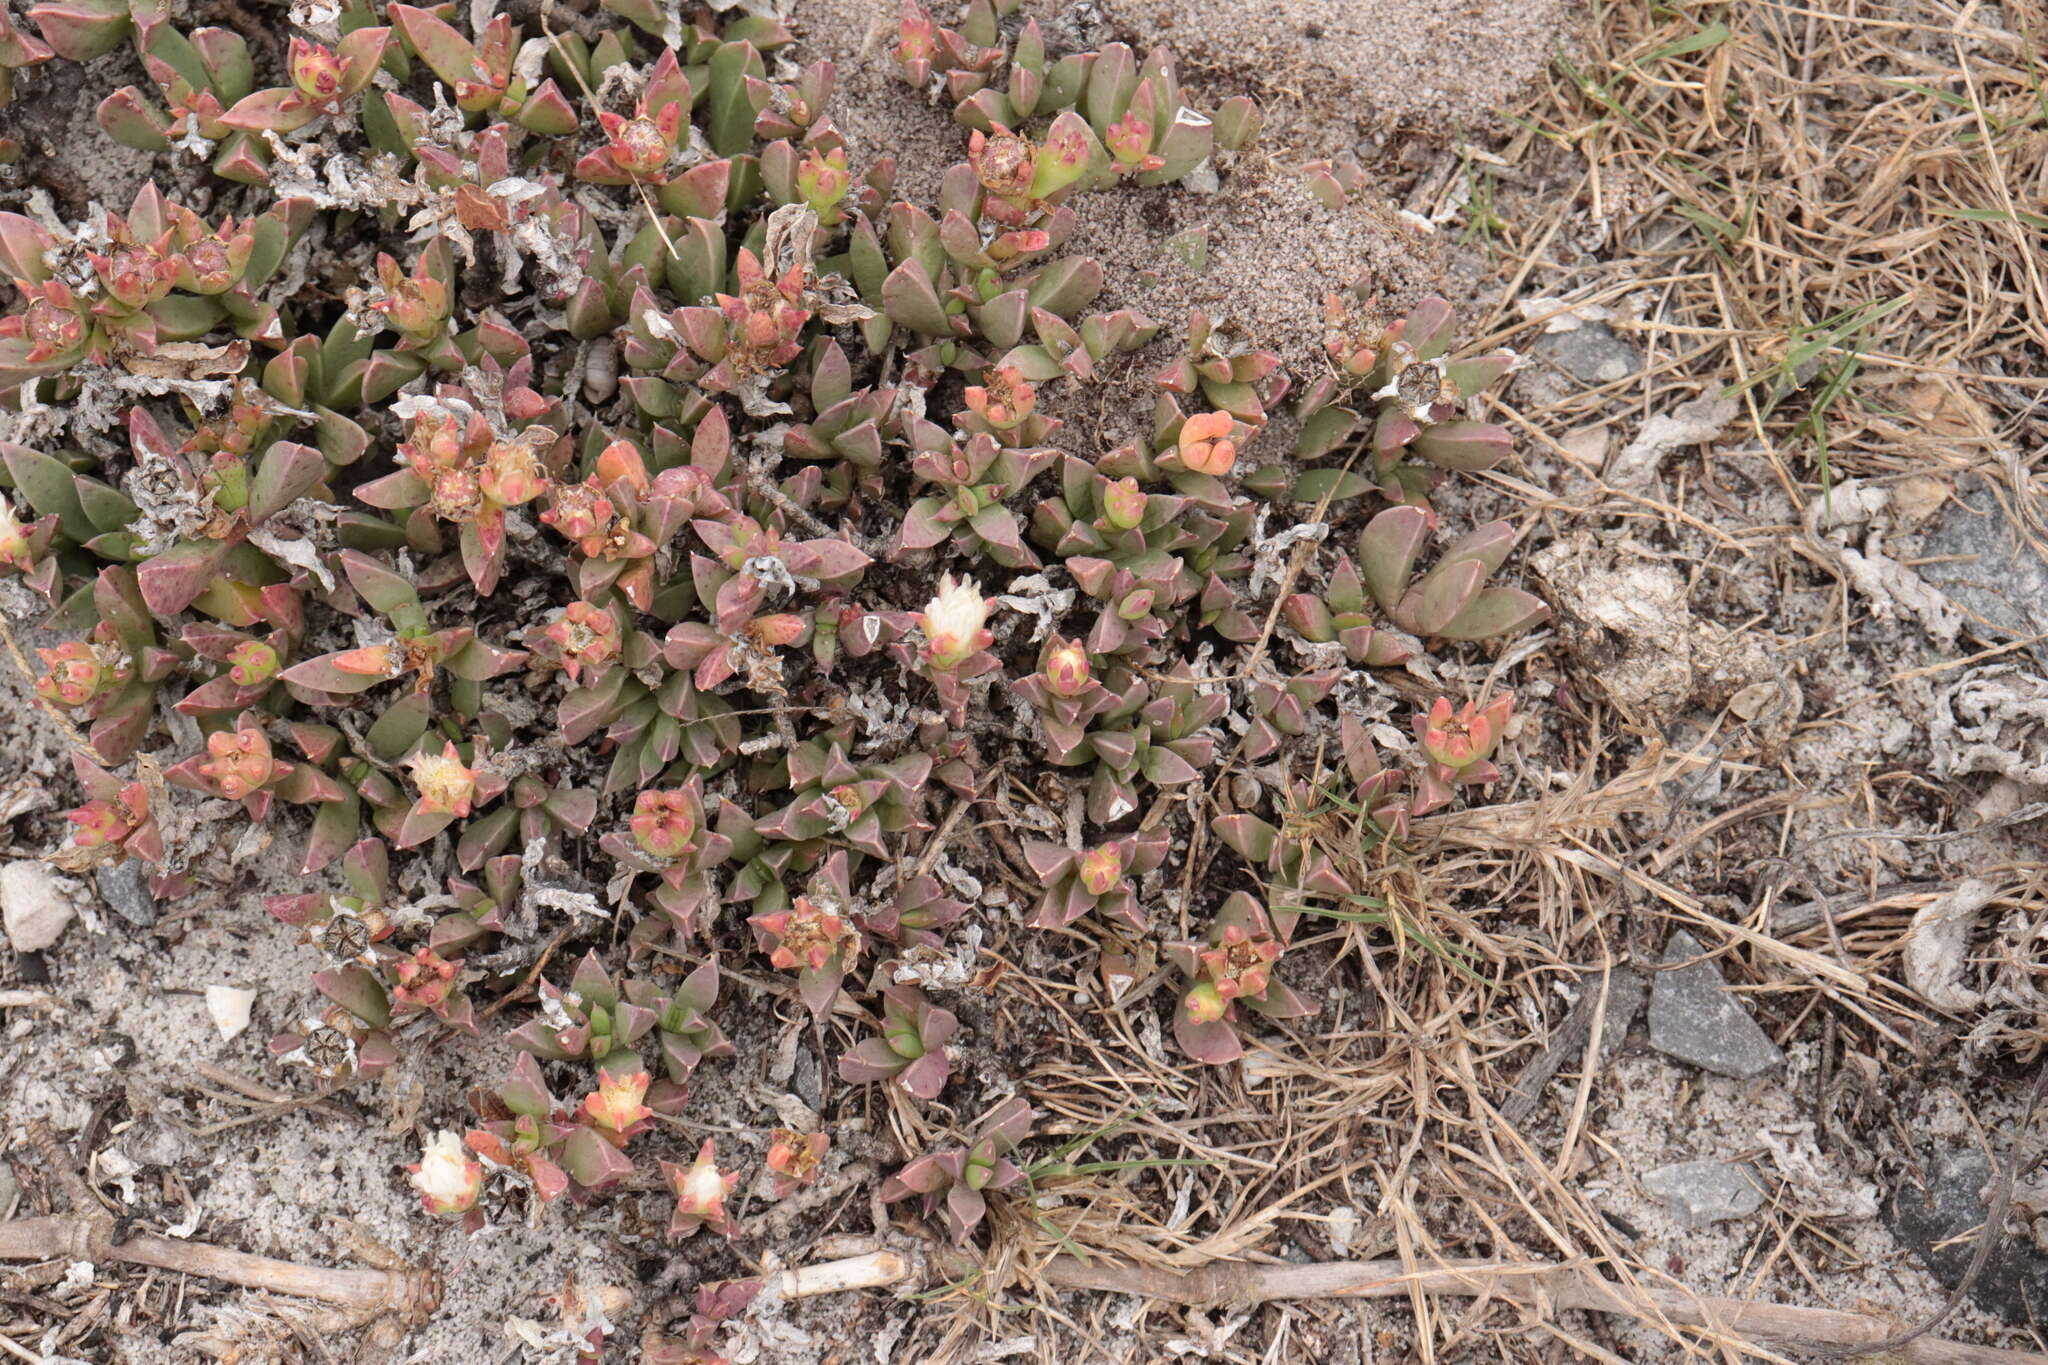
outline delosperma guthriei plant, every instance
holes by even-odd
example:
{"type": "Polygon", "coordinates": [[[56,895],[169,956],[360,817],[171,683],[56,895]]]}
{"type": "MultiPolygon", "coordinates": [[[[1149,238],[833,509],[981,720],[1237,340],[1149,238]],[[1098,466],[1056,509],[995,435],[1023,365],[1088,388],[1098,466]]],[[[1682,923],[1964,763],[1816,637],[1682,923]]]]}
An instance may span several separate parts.
{"type": "MultiPolygon", "coordinates": [[[[861,164],[831,121],[832,65],[790,66],[788,30],[742,8],[672,18],[639,0],[539,41],[502,13],[474,33],[451,11],[359,0],[291,41],[281,84],[260,86],[254,53],[224,29],[181,30],[142,0],[47,0],[0,34],[0,76],[133,44],[151,83],[109,93],[98,122],[127,146],[199,161],[239,212],[206,219],[146,186],[125,210],[75,229],[1,213],[0,404],[120,414],[119,444],[79,423],[35,447],[0,444],[0,571],[49,608],[36,695],[83,727],[70,865],[140,859],[163,898],[207,876],[158,833],[169,801],[221,799],[297,839],[294,868],[328,887],[270,899],[270,910],[329,958],[274,1054],[340,1086],[447,1031],[505,1030],[518,1061],[456,1106],[429,1099],[436,1134],[406,1173],[426,1212],[476,1226],[586,1202],[656,1164],[676,1203],[669,1236],[736,1237],[746,1144],[675,1141],[696,1072],[752,1045],[716,1022],[731,962],[844,1039],[844,1084],[888,1083],[904,1103],[992,1101],[949,1058],[964,1025],[902,959],[942,951],[982,908],[910,863],[934,830],[934,798],[986,799],[1005,764],[1037,765],[1075,794],[1079,838],[1026,842],[1036,931],[1160,943],[1184,975],[1170,1030],[1190,1058],[1219,1065],[1313,1006],[1283,982],[1297,905],[1361,890],[1268,808],[1212,816],[1233,872],[1186,942],[1167,943],[1157,895],[1177,856],[1158,811],[1224,770],[1334,739],[1361,808],[1387,837],[1490,780],[1512,702],[1448,698],[1417,717],[1415,754],[1386,763],[1331,694],[1343,677],[1526,630],[1545,608],[1501,578],[1517,535],[1506,522],[1443,538],[1431,487],[1508,455],[1507,433],[1465,414],[1511,357],[1450,358],[1456,327],[1441,299],[1399,316],[1332,280],[1326,366],[1302,377],[1217,320],[1093,311],[1106,272],[1078,251],[1076,198],[1228,167],[1260,123],[1248,99],[1200,108],[1165,52],[1057,52],[1003,0],[972,0],[954,28],[906,2],[889,57],[904,79],[952,104],[962,142],[932,204],[898,200],[891,158],[861,164]],[[622,948],[562,956],[502,1018],[483,1004],[510,984],[486,963],[516,922],[571,913],[538,872],[568,850],[610,879],[586,908],[623,917],[622,948]],[[1053,412],[1131,352],[1153,391],[1142,435],[1106,451],[1053,412]],[[1321,504],[1357,527],[1281,591],[1253,574],[1261,527],[1321,504]],[[336,296],[300,283],[314,228],[376,242],[361,283],[336,296]],[[449,853],[437,914],[398,913],[392,865],[432,846],[449,853]],[[1266,430],[1280,413],[1301,433],[1289,450],[1266,430]],[[165,783],[121,774],[146,754],[165,783]]],[[[971,1239],[1033,1121],[1016,1097],[951,1146],[913,1156],[883,1188],[971,1239]]],[[[840,1162],[828,1127],[761,1135],[778,1198],[840,1162]]],[[[703,1340],[744,1298],[703,1307],[703,1340]]]]}

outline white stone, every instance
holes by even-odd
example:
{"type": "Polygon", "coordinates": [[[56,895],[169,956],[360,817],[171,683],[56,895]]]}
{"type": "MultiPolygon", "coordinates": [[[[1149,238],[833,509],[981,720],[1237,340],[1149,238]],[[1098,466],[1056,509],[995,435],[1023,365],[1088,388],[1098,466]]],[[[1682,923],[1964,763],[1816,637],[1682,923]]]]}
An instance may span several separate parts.
{"type": "Polygon", "coordinates": [[[0,916],[7,937],[18,954],[39,951],[54,946],[78,911],[56,875],[45,864],[29,859],[17,859],[0,866],[0,916]]]}
{"type": "Polygon", "coordinates": [[[211,985],[206,988],[205,999],[207,1009],[224,1041],[231,1041],[248,1027],[256,994],[253,990],[224,985],[211,985]]]}

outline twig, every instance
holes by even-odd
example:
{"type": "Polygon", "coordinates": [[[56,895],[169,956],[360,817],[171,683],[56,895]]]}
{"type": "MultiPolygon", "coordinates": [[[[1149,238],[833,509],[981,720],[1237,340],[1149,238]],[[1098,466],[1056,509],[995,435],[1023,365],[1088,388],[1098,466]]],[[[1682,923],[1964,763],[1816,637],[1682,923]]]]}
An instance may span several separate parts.
{"type": "Polygon", "coordinates": [[[430,1270],[391,1271],[303,1265],[189,1241],[138,1233],[119,1243],[111,1242],[112,1219],[60,1215],[0,1222],[0,1260],[41,1260],[58,1258],[121,1262],[213,1278],[241,1286],[307,1298],[369,1313],[396,1312],[418,1321],[439,1305],[441,1278],[430,1270]]]}
{"type": "MultiPolygon", "coordinates": [[[[1553,1311],[1577,1309],[1702,1328],[1739,1339],[1774,1341],[1793,1348],[1826,1345],[1866,1346],[1890,1340],[1891,1324],[1871,1316],[1837,1310],[1762,1303],[1611,1283],[1575,1266],[1548,1263],[1451,1262],[1434,1269],[1410,1269],[1397,1260],[1271,1266],[1218,1262],[1194,1271],[1178,1272],[1057,1256],[1040,1269],[1039,1278],[1051,1287],[1131,1294],[1191,1305],[1250,1305],[1268,1301],[1344,1297],[1405,1297],[1412,1293],[1500,1299],[1553,1311]]],[[[2048,1355],[1918,1337],[1896,1347],[1902,1360],[1930,1365],[2048,1365],[2048,1355]]]]}
{"type": "Polygon", "coordinates": [[[232,1284],[327,1302],[372,1315],[397,1312],[412,1321],[424,1320],[439,1305],[442,1278],[431,1270],[348,1269],[301,1265],[189,1241],[140,1233],[115,1242],[116,1220],[101,1209],[72,1159],[43,1120],[30,1123],[27,1137],[43,1162],[44,1172],[75,1206],[91,1213],[47,1216],[0,1222],[0,1260],[89,1260],[97,1263],[122,1262],[222,1280],[232,1284]]]}

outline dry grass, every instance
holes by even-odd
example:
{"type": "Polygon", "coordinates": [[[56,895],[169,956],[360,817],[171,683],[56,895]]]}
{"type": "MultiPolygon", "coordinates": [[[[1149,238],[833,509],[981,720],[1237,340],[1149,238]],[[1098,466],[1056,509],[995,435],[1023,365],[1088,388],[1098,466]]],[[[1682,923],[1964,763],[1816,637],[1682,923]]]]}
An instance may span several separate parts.
{"type": "MultiPolygon", "coordinates": [[[[1303,921],[1294,983],[1324,1000],[1322,1013],[1237,1069],[1192,1068],[1161,1042],[1142,996],[1105,1008],[1092,995],[1093,944],[999,977],[1005,1014],[1042,1033],[1026,1092],[1078,1150],[995,1216],[995,1260],[903,1347],[916,1358],[970,1358],[975,1343],[1014,1341],[1016,1359],[1157,1360],[1198,1343],[1216,1361],[1631,1358],[1603,1324],[1576,1314],[1412,1296],[1407,1318],[1340,1302],[1187,1310],[1098,1295],[1059,1301],[1033,1272],[1061,1253],[1183,1271],[1216,1262],[1391,1256],[1417,1272],[1469,1256],[1578,1265],[1625,1286],[1683,1291],[1681,1280],[1635,1253],[1573,1179],[1600,1156],[1583,1058],[1597,1055],[1617,965],[1653,963],[1671,924],[1692,928],[1785,1039],[1826,1037],[1822,1060],[1903,1056],[1957,1035],[1901,985],[1900,948],[1912,915],[1945,884],[1901,881],[1873,853],[1850,887],[1822,886],[1792,839],[1794,810],[1838,805],[1849,826],[1885,826],[1901,801],[1941,826],[1955,794],[1891,788],[1805,795],[1762,733],[1724,714],[1713,741],[1681,754],[1630,728],[1579,678],[1576,707],[1550,715],[1547,761],[1571,775],[1555,788],[1526,773],[1504,803],[1434,820],[1411,852],[1392,857],[1328,812],[1311,832],[1387,910],[1375,922],[1303,921]],[[1720,768],[1753,774],[1767,793],[1711,820],[1667,799],[1720,768]],[[1562,984],[1596,1000],[1563,1030],[1562,984]],[[1518,1076],[1560,1074],[1512,1106],[1518,1076]],[[1739,869],[1761,897],[1724,895],[1739,869]]],[[[2030,49],[2048,22],[2039,5],[1810,3],[1603,5],[1585,50],[1512,114],[1518,131],[1444,191],[1483,189],[1500,292],[1475,348],[1528,343],[1542,326],[1513,307],[1532,285],[1571,304],[1641,302],[1613,323],[1643,349],[1640,373],[1536,409],[1501,408],[1531,448],[1573,476],[1562,490],[1504,472],[1496,487],[1554,529],[1617,517],[1684,547],[1695,581],[1709,572],[1809,578],[1835,570],[1801,544],[1798,513],[1838,480],[1979,469],[2015,490],[2048,431],[2048,231],[2048,87],[2030,49]],[[1783,522],[1722,529],[1719,514],[1744,496],[1710,458],[1657,498],[1608,488],[1573,433],[1640,420],[1730,388],[1742,398],[1749,450],[1783,522]]],[[[1811,1242],[1829,1234],[1791,1219],[1746,1283],[1763,1285],[1774,1268],[1813,1287],[1811,1242]]],[[[2018,861],[1976,874],[2000,880],[2007,911],[2041,917],[2042,866],[2018,861]]],[[[1759,1351],[1735,1338],[1664,1322],[1674,1353],[1730,1359],[1759,1351]]],[[[1228,774],[1180,811],[1153,813],[1205,825],[1228,774]]],[[[1990,1043],[2024,1055],[2037,1017],[2011,1022],[1990,1043]]],[[[1196,837],[1188,886],[1209,886],[1211,847],[1196,837]]],[[[1555,680],[1569,665],[1539,653],[1525,667],[1555,680]]],[[[1847,631],[1847,591],[1820,634],[1847,631]]],[[[1860,1097],[1841,1122],[1880,1122],[1860,1097]]]]}

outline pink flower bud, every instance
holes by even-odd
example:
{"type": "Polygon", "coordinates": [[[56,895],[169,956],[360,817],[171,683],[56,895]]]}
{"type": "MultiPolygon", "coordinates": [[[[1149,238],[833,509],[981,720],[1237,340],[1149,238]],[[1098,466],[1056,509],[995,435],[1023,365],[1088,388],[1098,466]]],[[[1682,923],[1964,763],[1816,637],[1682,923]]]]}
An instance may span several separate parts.
{"type": "Polygon", "coordinates": [[[1197,1023],[1211,1023],[1221,1019],[1228,1009],[1228,1003],[1219,993],[1215,985],[1205,981],[1194,986],[1184,998],[1183,1004],[1190,1018],[1197,1023]]]}
{"type": "Polygon", "coordinates": [[[1123,872],[1123,854],[1115,844],[1100,846],[1086,855],[1078,862],[1077,875],[1082,885],[1090,894],[1098,897],[1108,893],[1120,883],[1123,872]]]}
{"type": "Polygon", "coordinates": [[[547,487],[547,481],[530,445],[521,439],[494,441],[477,476],[477,488],[482,495],[500,506],[518,506],[538,497],[547,487]]]}
{"type": "Polygon", "coordinates": [[[1184,423],[1178,439],[1178,451],[1181,464],[1190,471],[1219,477],[1230,472],[1236,460],[1236,445],[1229,437],[1234,420],[1228,413],[1216,411],[1188,418],[1184,423]]]}
{"type": "Polygon", "coordinates": [[[47,671],[34,685],[38,696],[59,706],[70,708],[84,706],[122,680],[119,674],[124,671],[110,667],[93,646],[85,641],[70,641],[54,648],[38,648],[38,653],[47,671]]]}
{"type": "Polygon", "coordinates": [[[275,648],[264,641],[248,640],[236,645],[227,658],[229,676],[238,685],[244,687],[255,686],[272,680],[281,669],[281,660],[275,648]]]}
{"type": "Polygon", "coordinates": [[[697,828],[697,817],[690,794],[684,790],[663,791],[648,789],[640,792],[636,798],[635,813],[629,818],[629,827],[640,849],[654,857],[669,859],[680,858],[690,850],[697,828]]]}
{"type": "Polygon", "coordinates": [[[269,741],[260,730],[249,728],[231,732],[221,731],[208,736],[207,745],[210,761],[200,765],[197,771],[212,782],[223,797],[232,800],[240,800],[263,788],[270,780],[289,768],[274,759],[269,741]]]}
{"type": "Polygon", "coordinates": [[[323,46],[294,37],[289,44],[287,65],[294,85],[303,94],[314,101],[325,102],[335,99],[340,93],[344,76],[344,64],[336,53],[323,46]]]}
{"type": "Polygon", "coordinates": [[[1049,653],[1043,671],[1046,684],[1055,695],[1063,697],[1074,697],[1086,690],[1092,681],[1089,658],[1086,650],[1079,641],[1056,645],[1049,653]]]}

